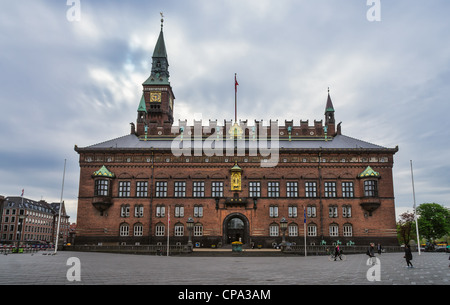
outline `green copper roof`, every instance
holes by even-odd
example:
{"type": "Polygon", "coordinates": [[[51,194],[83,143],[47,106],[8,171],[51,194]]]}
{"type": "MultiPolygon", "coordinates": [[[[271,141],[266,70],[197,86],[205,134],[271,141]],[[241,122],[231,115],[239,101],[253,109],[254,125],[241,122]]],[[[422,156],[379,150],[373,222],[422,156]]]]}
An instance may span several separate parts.
{"type": "Polygon", "coordinates": [[[380,174],[372,169],[369,165],[363,172],[358,175],[359,178],[372,177],[380,177],[380,174]]]}
{"type": "Polygon", "coordinates": [[[327,103],[326,106],[325,113],[329,112],[333,112],[335,111],[334,108],[329,92],[328,93],[327,103]]]}
{"type": "Polygon", "coordinates": [[[144,94],[142,94],[142,95],[139,106],[137,111],[140,112],[145,112],[147,113],[145,101],[144,94]]]}
{"type": "Polygon", "coordinates": [[[241,171],[242,170],[237,163],[236,161],[235,164],[231,169],[231,171],[241,171]]]}
{"type": "Polygon", "coordinates": [[[167,58],[167,54],[165,45],[163,33],[162,28],[156,45],[154,51],[152,58],[158,57],[167,58]]]}
{"type": "Polygon", "coordinates": [[[114,173],[112,173],[103,165],[99,170],[93,173],[93,176],[96,177],[106,177],[113,178],[115,177],[114,173]]]}

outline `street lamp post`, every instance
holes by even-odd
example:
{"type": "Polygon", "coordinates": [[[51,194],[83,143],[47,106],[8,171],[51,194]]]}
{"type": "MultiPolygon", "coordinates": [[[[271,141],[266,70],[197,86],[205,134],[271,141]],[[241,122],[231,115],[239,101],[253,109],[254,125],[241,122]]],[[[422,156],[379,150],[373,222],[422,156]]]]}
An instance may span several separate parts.
{"type": "Polygon", "coordinates": [[[280,221],[280,225],[282,232],[282,246],[284,247],[286,243],[285,238],[285,234],[287,227],[287,220],[283,217],[280,221]]]}
{"type": "Polygon", "coordinates": [[[192,232],[194,223],[194,219],[193,221],[192,217],[189,217],[187,221],[188,237],[188,247],[191,252],[193,248],[192,237],[192,232]]]}

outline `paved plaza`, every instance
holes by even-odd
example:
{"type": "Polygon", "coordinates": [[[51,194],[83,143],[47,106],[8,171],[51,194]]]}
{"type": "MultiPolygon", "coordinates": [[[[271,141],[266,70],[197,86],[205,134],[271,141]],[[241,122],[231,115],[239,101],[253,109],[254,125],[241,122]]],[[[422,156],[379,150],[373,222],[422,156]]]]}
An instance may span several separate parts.
{"type": "Polygon", "coordinates": [[[144,284],[155,285],[354,285],[448,285],[450,282],[449,253],[414,253],[413,268],[407,268],[402,253],[384,253],[377,257],[378,266],[367,265],[368,256],[361,254],[347,255],[345,261],[330,261],[327,256],[313,256],[305,257],[300,255],[259,257],[233,256],[218,257],[204,256],[157,256],[59,251],[55,256],[39,254],[16,254],[0,255],[0,284],[53,285],[140,285],[144,284]]]}

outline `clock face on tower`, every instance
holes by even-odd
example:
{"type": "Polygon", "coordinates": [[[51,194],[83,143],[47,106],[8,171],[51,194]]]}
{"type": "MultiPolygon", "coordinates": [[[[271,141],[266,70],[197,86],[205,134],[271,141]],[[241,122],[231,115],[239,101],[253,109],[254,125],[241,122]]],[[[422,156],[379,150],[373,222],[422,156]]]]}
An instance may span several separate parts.
{"type": "Polygon", "coordinates": [[[150,95],[150,101],[153,102],[161,102],[161,92],[152,92],[150,95]]]}

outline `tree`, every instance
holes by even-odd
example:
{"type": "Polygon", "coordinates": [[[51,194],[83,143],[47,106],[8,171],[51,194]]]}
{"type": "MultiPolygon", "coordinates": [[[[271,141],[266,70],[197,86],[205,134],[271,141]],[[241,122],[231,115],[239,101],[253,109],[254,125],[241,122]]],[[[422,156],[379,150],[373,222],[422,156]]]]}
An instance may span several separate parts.
{"type": "Polygon", "coordinates": [[[410,240],[413,239],[415,230],[415,224],[414,213],[410,213],[406,212],[400,215],[400,219],[397,223],[397,233],[398,239],[400,243],[409,244],[410,240]]]}
{"type": "Polygon", "coordinates": [[[429,241],[436,240],[434,239],[440,238],[450,233],[450,210],[439,204],[435,203],[422,203],[417,209],[418,218],[419,234],[426,238],[429,241]]]}

